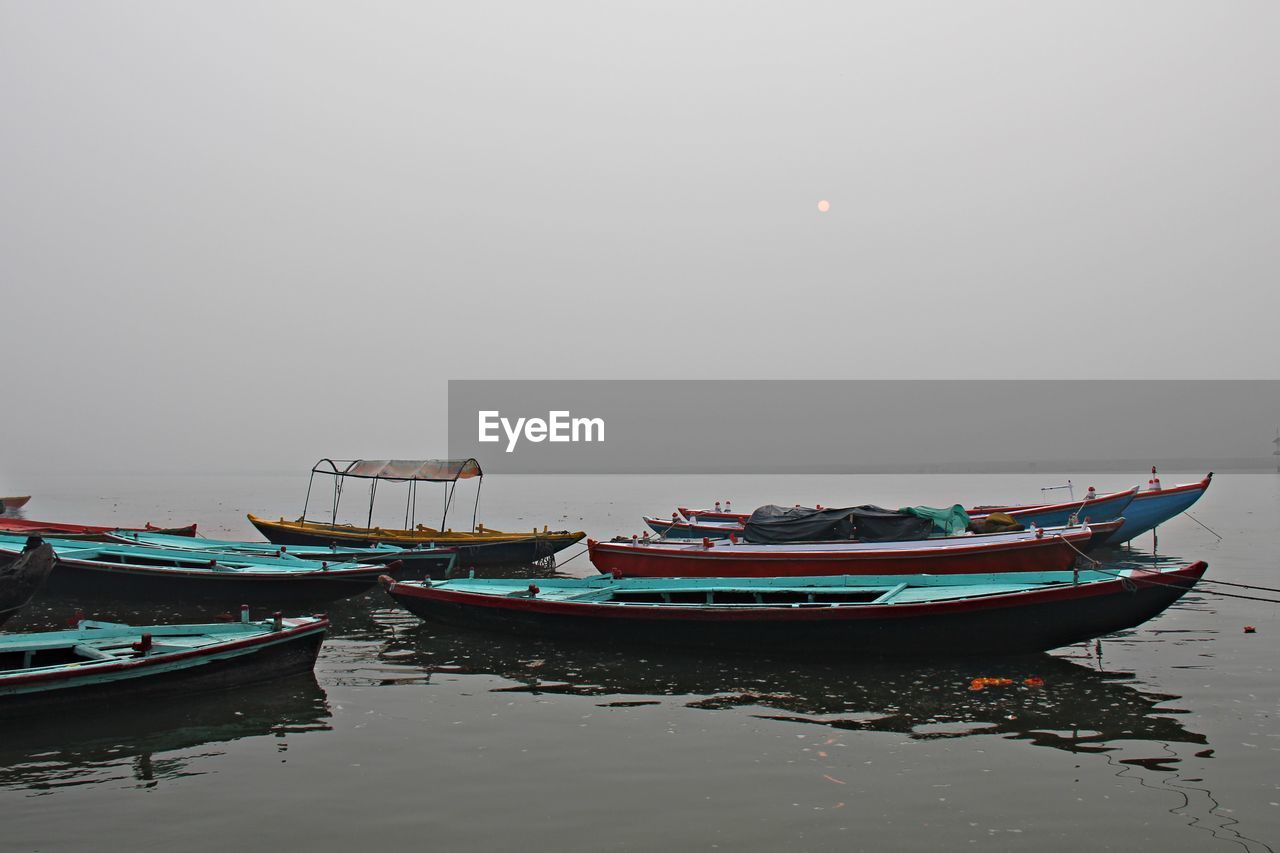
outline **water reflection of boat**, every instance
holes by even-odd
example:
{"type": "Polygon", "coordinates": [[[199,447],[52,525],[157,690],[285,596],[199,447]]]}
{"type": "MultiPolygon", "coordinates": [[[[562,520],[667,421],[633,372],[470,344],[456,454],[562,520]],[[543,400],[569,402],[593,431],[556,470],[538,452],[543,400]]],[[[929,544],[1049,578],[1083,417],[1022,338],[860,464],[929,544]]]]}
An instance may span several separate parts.
{"type": "Polygon", "coordinates": [[[286,746],[288,736],[328,730],[330,713],[325,693],[310,672],[267,684],[262,684],[215,696],[205,695],[156,704],[104,705],[69,728],[62,717],[28,718],[11,724],[0,742],[0,788],[46,790],[131,779],[142,785],[204,772],[204,765],[221,753],[206,746],[256,737],[271,737],[269,748],[276,752],[286,746]]]}
{"type": "Polygon", "coordinates": [[[762,718],[826,725],[840,729],[902,733],[920,739],[996,734],[1058,749],[1104,752],[1119,748],[1108,744],[1120,741],[1205,744],[1205,736],[1187,729],[1178,718],[1189,712],[1167,705],[1180,697],[1139,688],[1132,673],[1104,671],[1051,655],[969,659],[956,663],[840,665],[765,658],[718,658],[711,668],[703,655],[664,649],[647,650],[640,659],[634,653],[426,625],[399,632],[390,639],[381,656],[386,664],[422,670],[497,676],[513,683],[498,690],[593,697],[603,706],[630,706],[679,700],[689,707],[708,709],[740,708],[762,718]]]}

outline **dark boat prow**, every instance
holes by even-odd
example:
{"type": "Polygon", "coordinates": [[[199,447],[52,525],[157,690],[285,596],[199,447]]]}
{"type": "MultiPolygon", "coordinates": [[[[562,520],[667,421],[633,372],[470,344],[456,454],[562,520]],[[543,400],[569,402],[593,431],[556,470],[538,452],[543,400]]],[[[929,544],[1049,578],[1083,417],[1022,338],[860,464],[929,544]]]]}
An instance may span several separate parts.
{"type": "Polygon", "coordinates": [[[0,564],[0,626],[27,604],[44,583],[57,561],[53,548],[37,537],[31,537],[20,556],[10,564],[0,564]]]}

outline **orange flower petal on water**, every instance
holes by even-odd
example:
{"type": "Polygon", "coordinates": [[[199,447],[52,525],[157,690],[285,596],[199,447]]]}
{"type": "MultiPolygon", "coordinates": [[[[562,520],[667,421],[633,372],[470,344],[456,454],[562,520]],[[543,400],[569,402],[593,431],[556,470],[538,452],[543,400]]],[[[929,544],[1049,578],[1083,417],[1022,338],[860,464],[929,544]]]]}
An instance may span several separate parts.
{"type": "Polygon", "coordinates": [[[969,688],[972,691],[980,691],[987,687],[1012,685],[1014,683],[1012,679],[1007,678],[987,677],[980,677],[971,680],[969,688]]]}

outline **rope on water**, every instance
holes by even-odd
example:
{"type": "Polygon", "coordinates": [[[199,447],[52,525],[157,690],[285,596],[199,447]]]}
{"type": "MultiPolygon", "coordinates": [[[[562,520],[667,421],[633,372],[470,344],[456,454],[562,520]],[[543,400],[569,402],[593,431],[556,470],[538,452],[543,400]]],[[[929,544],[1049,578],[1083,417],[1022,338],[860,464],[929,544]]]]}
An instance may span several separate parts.
{"type": "Polygon", "coordinates": [[[1220,541],[1224,538],[1215,531],[1200,521],[1188,512],[1184,512],[1185,515],[1206,530],[1216,537],[1220,541]]]}
{"type": "Polygon", "coordinates": [[[584,549],[562,561],[558,562],[557,567],[558,568],[564,565],[580,556],[588,551],[590,549],[584,548],[584,549]]]}
{"type": "MultiPolygon", "coordinates": [[[[1280,588],[1276,588],[1207,579],[1202,578],[1196,584],[1213,584],[1257,591],[1275,593],[1280,594],[1280,588]]],[[[1100,568],[1102,563],[1081,551],[1072,543],[1064,537],[1056,535],[1093,566],[1093,570],[1119,578],[1123,581],[1128,579],[1119,572],[1100,568]]],[[[1239,594],[1222,592],[1210,589],[1200,589],[1201,592],[1222,597],[1256,601],[1267,603],[1280,604],[1280,600],[1239,594]]],[[[1169,588],[1182,589],[1186,588],[1171,584],[1165,584],[1145,579],[1145,583],[1169,588]]]]}
{"type": "MultiPolygon", "coordinates": [[[[1208,589],[1198,589],[1197,591],[1205,594],[1237,599],[1256,601],[1275,604],[1280,604],[1280,599],[1273,599],[1229,593],[1208,589]]],[[[1142,578],[1143,585],[1155,586],[1186,591],[1190,591],[1200,583],[1226,583],[1202,580],[1196,582],[1190,587],[1173,584],[1163,583],[1146,578],[1142,578]]],[[[1110,575],[1122,580],[1128,579],[1118,571],[1103,569],[1094,569],[1100,573],[1110,575]]],[[[1244,586],[1246,585],[1232,584],[1232,586],[1244,586]]]]}

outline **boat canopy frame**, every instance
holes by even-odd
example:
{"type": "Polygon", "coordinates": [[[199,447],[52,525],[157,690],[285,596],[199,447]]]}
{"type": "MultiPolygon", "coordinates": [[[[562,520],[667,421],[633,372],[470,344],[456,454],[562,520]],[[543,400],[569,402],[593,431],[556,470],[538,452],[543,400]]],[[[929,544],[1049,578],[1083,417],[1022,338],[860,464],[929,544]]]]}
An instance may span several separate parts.
{"type": "Polygon", "coordinates": [[[477,485],[471,528],[475,532],[480,492],[484,474],[477,459],[389,460],[338,460],[323,458],[312,467],[300,523],[305,526],[313,484],[317,474],[334,477],[334,485],[330,525],[335,526],[345,480],[349,478],[370,480],[369,501],[366,528],[372,528],[372,514],[376,497],[377,485],[379,481],[405,482],[409,484],[406,502],[404,530],[412,530],[416,527],[417,484],[421,482],[440,483],[444,485],[444,507],[439,530],[444,531],[458,480],[476,478],[477,485]]]}

